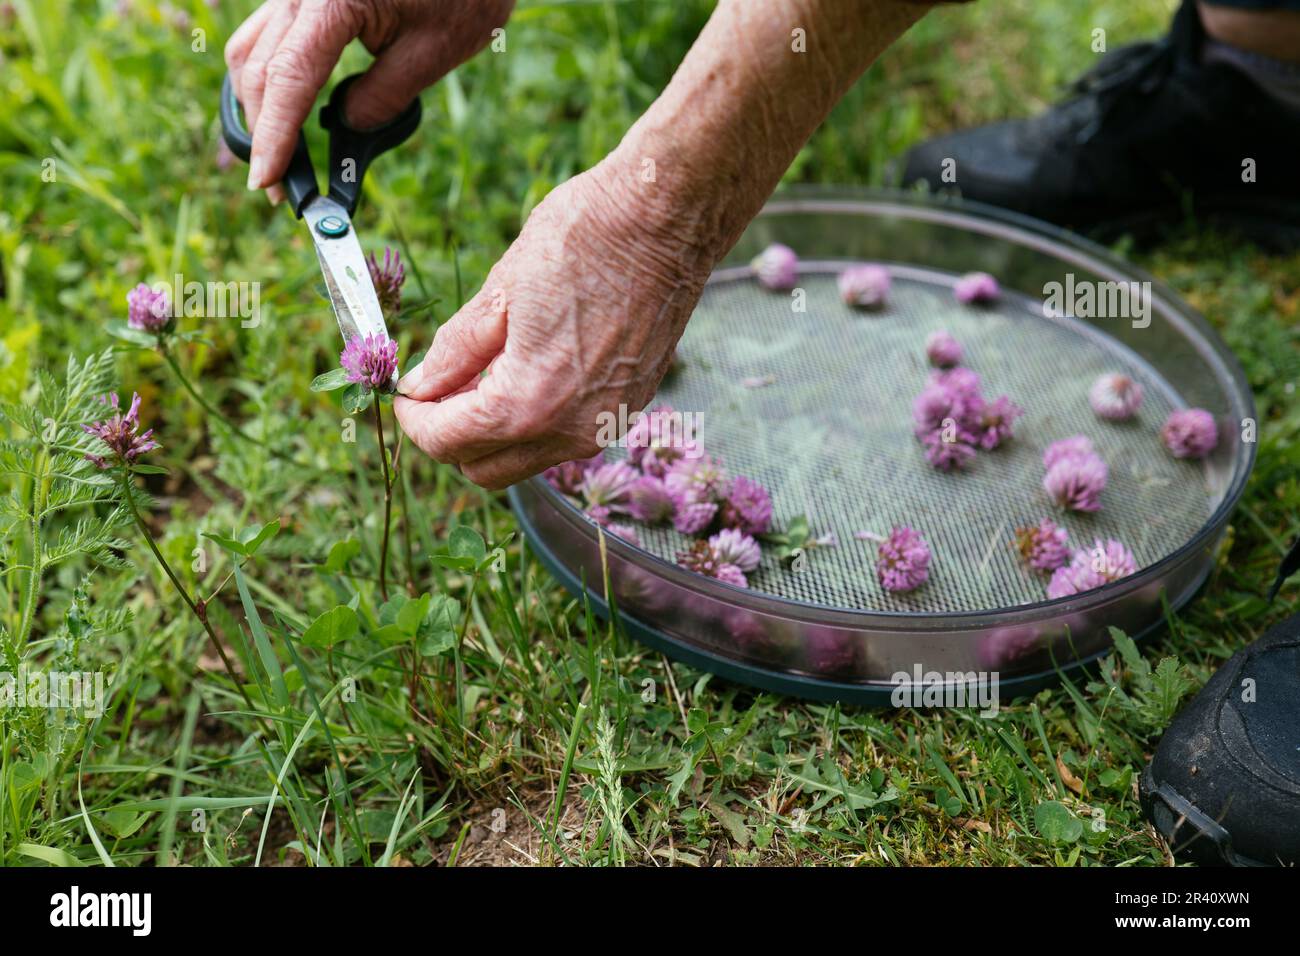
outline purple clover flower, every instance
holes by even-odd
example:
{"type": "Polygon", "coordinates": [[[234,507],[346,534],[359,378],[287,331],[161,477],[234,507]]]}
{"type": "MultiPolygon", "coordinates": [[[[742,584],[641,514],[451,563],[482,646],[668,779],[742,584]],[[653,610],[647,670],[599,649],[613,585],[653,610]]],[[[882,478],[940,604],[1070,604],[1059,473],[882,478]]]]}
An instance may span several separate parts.
{"type": "Polygon", "coordinates": [[[759,282],[766,288],[779,291],[793,288],[797,280],[798,272],[798,258],[792,249],[782,244],[772,244],[751,261],[751,266],[759,282]]]}
{"type": "Polygon", "coordinates": [[[903,592],[915,589],[928,580],[931,550],[918,532],[907,526],[896,526],[878,548],[877,578],[882,587],[891,592],[903,592]]]}
{"type": "Polygon", "coordinates": [[[837,284],[840,297],[848,305],[863,308],[878,308],[884,304],[889,294],[891,283],[891,275],[887,268],[874,264],[863,264],[849,267],[839,274],[837,284]]]}
{"type": "Polygon", "coordinates": [[[554,488],[561,492],[570,495],[577,495],[580,487],[588,472],[603,462],[601,456],[597,455],[591,458],[565,462],[547,469],[542,475],[554,488]]]}
{"type": "Polygon", "coordinates": [[[83,431],[101,440],[111,452],[111,456],[103,456],[87,453],[84,457],[101,469],[107,469],[116,463],[131,465],[140,455],[160,447],[159,443],[152,439],[153,430],[139,431],[139,410],[141,399],[138,394],[133,393],[131,405],[125,414],[121,413],[117,393],[100,397],[99,401],[112,409],[115,413],[103,422],[82,425],[83,431]]]}
{"type": "Polygon", "coordinates": [[[761,555],[758,543],[749,535],[737,530],[728,528],[716,533],[708,539],[708,543],[719,563],[732,565],[744,572],[752,572],[759,566],[761,555]]]}
{"type": "Polygon", "coordinates": [[[738,476],[731,482],[721,506],[721,522],[724,527],[735,529],[749,535],[763,534],[770,529],[772,516],[772,502],[769,492],[759,483],[743,476],[738,476]]]}
{"type": "Polygon", "coordinates": [[[973,408],[966,425],[974,433],[975,443],[984,450],[993,450],[1011,436],[1014,423],[1023,413],[1023,409],[1016,405],[1006,396],[1002,395],[987,403],[980,402],[977,411],[973,408]]]}
{"type": "Polygon", "coordinates": [[[1095,450],[1090,439],[1083,435],[1076,435],[1068,438],[1059,440],[1049,445],[1045,451],[1043,457],[1044,468],[1049,470],[1060,461],[1068,458],[1096,456],[1095,450]]]}
{"type": "Polygon", "coordinates": [[[939,384],[931,384],[926,386],[913,402],[912,413],[914,430],[919,438],[942,428],[947,420],[955,421],[960,414],[959,402],[950,390],[939,384]]]}
{"type": "Polygon", "coordinates": [[[632,517],[651,525],[661,524],[672,520],[676,516],[677,506],[675,498],[662,479],[651,475],[644,475],[633,483],[628,492],[628,510],[632,517]]]}
{"type": "Polygon", "coordinates": [[[930,364],[938,368],[949,368],[959,365],[963,356],[963,346],[946,330],[940,330],[931,333],[926,339],[925,348],[927,358],[930,364]]]}
{"type": "Polygon", "coordinates": [[[1095,512],[1101,509],[1100,495],[1108,482],[1108,468],[1101,458],[1095,455],[1068,457],[1057,461],[1047,472],[1041,485],[1051,498],[1062,508],[1083,512],[1095,512]]]}
{"type": "Polygon", "coordinates": [[[373,251],[366,259],[372,281],[384,316],[392,316],[401,311],[401,289],[405,279],[405,272],[399,253],[385,246],[383,264],[379,264],[373,251]]]}
{"type": "Polygon", "coordinates": [[[1048,585],[1047,595],[1050,600],[1069,596],[1093,589],[1135,573],[1137,569],[1134,556],[1122,543],[1114,539],[1108,539],[1104,544],[1099,540],[1095,540],[1093,549],[1080,549],[1075,551],[1069,565],[1056,569],[1048,585]]]}
{"type": "Polygon", "coordinates": [[[1130,377],[1121,373],[1108,373],[1097,378],[1089,392],[1089,402],[1094,412],[1101,418],[1115,421],[1129,419],[1139,410],[1143,399],[1143,386],[1130,377]]]}
{"type": "Polygon", "coordinates": [[[628,450],[629,461],[648,475],[663,478],[673,464],[683,458],[697,459],[703,451],[694,435],[688,433],[684,417],[677,414],[670,405],[659,405],[640,415],[625,436],[624,443],[628,450]]]}
{"type": "Polygon", "coordinates": [[[633,485],[640,477],[637,471],[625,461],[601,464],[588,471],[578,489],[579,496],[583,499],[586,513],[599,523],[605,524],[613,513],[626,513],[628,509],[628,495],[633,485]]]}
{"type": "Polygon", "coordinates": [[[995,278],[987,273],[981,272],[972,272],[965,275],[954,284],[954,296],[961,304],[981,304],[991,302],[1000,296],[1000,287],[995,278]]]}
{"type": "Polygon", "coordinates": [[[980,396],[982,389],[981,379],[977,373],[966,367],[959,366],[948,369],[941,369],[930,372],[929,383],[945,388],[954,398],[967,400],[980,396]]]}
{"type": "Polygon", "coordinates": [[[1066,530],[1058,526],[1050,519],[1044,518],[1037,525],[1017,529],[1015,537],[1017,546],[1022,556],[1031,567],[1039,571],[1052,572],[1068,563],[1071,557],[1066,530]]]}
{"type": "Polygon", "coordinates": [[[340,355],[340,363],[347,372],[347,380],[352,383],[358,383],[369,389],[388,392],[393,388],[393,377],[397,368],[397,342],[378,333],[363,337],[355,336],[349,340],[340,355]]]}
{"type": "Polygon", "coordinates": [[[718,505],[713,502],[678,502],[673,520],[674,528],[680,533],[687,535],[701,534],[711,526],[718,512],[718,505]]]}
{"type": "Polygon", "coordinates": [[[670,466],[664,480],[668,489],[677,499],[679,505],[703,502],[721,503],[729,491],[731,483],[720,461],[707,454],[696,458],[680,458],[670,466]]]}
{"type": "Polygon", "coordinates": [[[157,333],[164,331],[172,320],[170,300],[166,291],[154,289],[144,283],[140,283],[127,294],[128,312],[128,326],[133,329],[157,333]]]}
{"type": "Polygon", "coordinates": [[[1205,458],[1218,444],[1218,431],[1214,416],[1203,408],[1178,409],[1170,414],[1161,431],[1161,437],[1166,447],[1175,458],[1205,458]]]}
{"type": "Polygon", "coordinates": [[[945,428],[938,428],[921,437],[925,458],[930,465],[943,472],[964,469],[974,457],[975,451],[969,434],[959,430],[951,441],[945,439],[945,428]]]}
{"type": "Polygon", "coordinates": [[[688,550],[678,552],[677,561],[679,565],[704,576],[711,577],[739,587],[747,587],[748,583],[745,574],[738,566],[722,561],[713,546],[707,541],[695,541],[688,550]]]}

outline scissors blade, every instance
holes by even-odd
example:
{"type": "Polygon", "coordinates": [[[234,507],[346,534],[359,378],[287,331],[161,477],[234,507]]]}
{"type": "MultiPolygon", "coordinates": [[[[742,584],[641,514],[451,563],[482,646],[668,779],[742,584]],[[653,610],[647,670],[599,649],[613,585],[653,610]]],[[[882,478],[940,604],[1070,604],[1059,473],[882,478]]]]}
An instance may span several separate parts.
{"type": "Polygon", "coordinates": [[[330,198],[323,196],[314,199],[303,210],[303,219],[311,233],[327,289],[339,328],[346,344],[354,337],[374,335],[388,339],[388,332],[370,273],[346,209],[330,198]]]}

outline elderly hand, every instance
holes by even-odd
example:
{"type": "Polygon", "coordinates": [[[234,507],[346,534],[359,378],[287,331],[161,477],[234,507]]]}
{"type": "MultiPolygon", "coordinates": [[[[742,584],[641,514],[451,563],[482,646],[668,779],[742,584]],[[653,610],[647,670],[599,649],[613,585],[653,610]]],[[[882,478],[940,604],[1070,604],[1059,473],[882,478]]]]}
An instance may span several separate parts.
{"type": "Polygon", "coordinates": [[[486,488],[501,488],[560,462],[595,455],[601,414],[625,404],[631,414],[652,399],[713,262],[713,253],[688,246],[682,236],[692,234],[689,224],[665,214],[635,170],[610,159],[556,188],[534,209],[519,236],[490,273],[482,289],[438,330],[422,363],[402,380],[394,406],[399,423],[418,447],[439,461],[458,464],[467,477],[486,488]]]}
{"type": "Polygon", "coordinates": [[[595,455],[603,417],[626,405],[629,416],[651,400],[712,267],[732,247],[815,127],[877,54],[922,14],[925,6],[906,0],[722,0],[666,90],[604,161],[553,191],[536,209],[477,295],[439,329],[421,365],[400,382],[395,408],[399,422],[418,447],[439,461],[458,464],[469,479],[487,488],[501,488],[563,461],[595,455]]]}
{"type": "Polygon", "coordinates": [[[357,37],[377,59],[349,92],[345,109],[349,123],[358,128],[372,127],[395,117],[423,90],[482,48],[508,17],[515,0],[267,0],[240,27],[226,44],[225,57],[253,139],[248,188],[268,188],[273,202],[283,195],[278,183],[287,166],[302,125],[346,45],[357,37]]]}

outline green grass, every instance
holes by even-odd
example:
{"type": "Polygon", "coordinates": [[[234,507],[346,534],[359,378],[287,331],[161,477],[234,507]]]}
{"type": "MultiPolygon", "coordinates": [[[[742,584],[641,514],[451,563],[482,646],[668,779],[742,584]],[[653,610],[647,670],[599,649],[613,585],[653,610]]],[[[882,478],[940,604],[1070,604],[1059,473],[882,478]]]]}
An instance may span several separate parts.
{"type": "MultiPolygon", "coordinates": [[[[138,392],[164,446],[141,500],[162,553],[206,604],[258,714],[254,716],[140,539],[104,502],[52,513],[39,531],[48,545],[80,517],[98,516],[68,560],[49,567],[29,603],[30,506],[55,494],[69,463],[43,457],[37,477],[6,475],[3,647],[7,663],[109,670],[114,683],[103,717],[45,722],[42,711],[0,711],[0,861],[10,864],[473,864],[1169,864],[1168,854],[1139,814],[1133,781],[1163,728],[1183,677],[1198,687],[1220,662],[1296,606],[1294,587],[1270,607],[1261,598],[1286,544],[1300,531],[1299,258],[1269,256],[1188,225],[1174,241],[1133,257],[1205,312],[1238,354],[1254,387],[1261,421],[1258,465],[1206,590],[1140,657],[1117,655],[1091,685],[1047,690],[984,721],[969,713],[871,712],[760,695],[668,661],[601,623],[550,579],[519,539],[505,502],[405,449],[400,455],[413,557],[395,547],[393,576],[434,597],[419,635],[346,640],[330,653],[303,636],[317,615],[355,598],[367,633],[377,628],[378,456],[365,418],[348,444],[337,398],[308,391],[312,377],[336,364],[337,336],[301,226],[215,166],[221,48],[239,13],[178,2],[206,32],[206,52],[151,12],[118,19],[111,3],[17,0],[18,24],[0,31],[6,81],[0,88],[0,259],[0,399],[27,408],[55,395],[67,361],[110,348],[128,288],[167,277],[262,282],[263,325],[212,320],[175,357],[210,402],[262,445],[235,436],[182,390],[155,352],[121,351],[104,371],[138,392]],[[279,517],[282,526],[232,578],[233,556],[200,535],[260,526],[279,517]],[[505,549],[505,571],[473,560],[479,540],[505,549]],[[333,548],[350,539],[359,547],[347,564],[333,548]],[[289,468],[266,445],[303,463],[289,468]],[[24,608],[35,617],[21,641],[24,608]]],[[[410,263],[405,312],[392,325],[406,355],[417,354],[501,253],[531,208],[553,186],[603,156],[667,80],[709,10],[706,3],[524,3],[510,24],[507,54],[481,56],[428,94],[419,139],[374,167],[357,225],[368,248],[396,245],[410,263]]],[[[931,13],[846,99],[793,166],[791,181],[877,184],[887,158],[931,132],[1039,108],[1092,61],[1091,29],[1106,27],[1110,46],[1161,30],[1173,4],[1017,1],[931,13]]],[[[338,76],[363,62],[353,50],[338,76]]]]}

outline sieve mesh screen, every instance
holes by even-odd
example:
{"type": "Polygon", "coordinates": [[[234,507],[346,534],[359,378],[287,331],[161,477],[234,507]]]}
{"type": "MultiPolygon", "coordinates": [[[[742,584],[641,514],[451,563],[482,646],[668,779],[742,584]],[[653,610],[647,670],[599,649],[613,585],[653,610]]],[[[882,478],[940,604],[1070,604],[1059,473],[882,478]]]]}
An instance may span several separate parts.
{"type": "MultiPolygon", "coordinates": [[[[708,452],[723,459],[731,473],[752,476],[771,490],[777,527],[804,513],[815,535],[834,534],[839,544],[812,550],[802,572],[783,567],[769,547],[749,586],[786,599],[841,608],[922,613],[992,610],[1045,600],[1046,577],[1025,568],[1012,544],[1014,529],[1050,515],[1068,530],[1072,547],[1089,547],[1095,538],[1115,537],[1130,546],[1141,568],[1179,549],[1206,522],[1222,493],[1203,464],[1172,460],[1159,441],[1159,426],[1180,402],[1176,391],[1138,356],[1104,333],[1076,320],[1044,318],[1039,301],[1008,292],[992,307],[962,306],[952,296],[953,275],[896,265],[888,306],[876,313],[843,306],[836,290],[837,263],[801,263],[806,312],[793,312],[791,294],[767,291],[746,275],[719,275],[709,285],[679,346],[684,367],[662,387],[656,400],[699,415],[700,438],[708,452]],[[1004,393],[1025,410],[1012,440],[992,452],[980,451],[966,472],[942,473],[928,466],[911,429],[911,403],[927,382],[924,338],[938,328],[949,330],[965,348],[963,364],[980,374],[988,399],[1004,393]],[[1088,435],[1110,468],[1110,479],[1097,514],[1059,514],[1041,489],[1043,449],[1052,441],[1079,433],[1088,435]],[[934,555],[929,583],[909,594],[891,595],[879,587],[874,574],[875,541],[854,539],[855,531],[885,535],[894,524],[911,524],[930,542],[934,555]],[[1106,423],[1093,415],[1086,392],[1098,374],[1122,370],[1144,384],[1145,399],[1138,417],[1127,423],[1106,423]]],[[[671,561],[688,539],[667,528],[639,528],[643,547],[671,561]]]]}

